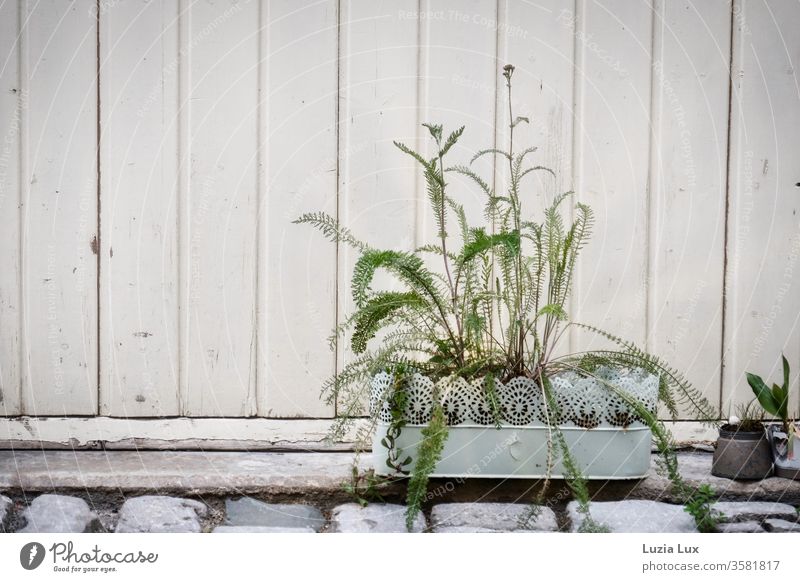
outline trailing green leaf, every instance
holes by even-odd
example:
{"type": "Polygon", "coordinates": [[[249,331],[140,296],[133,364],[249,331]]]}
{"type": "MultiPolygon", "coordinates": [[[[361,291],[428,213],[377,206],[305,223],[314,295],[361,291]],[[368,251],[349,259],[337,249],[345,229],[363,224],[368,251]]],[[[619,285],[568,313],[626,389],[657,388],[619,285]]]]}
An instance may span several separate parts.
{"type": "Polygon", "coordinates": [[[308,224],[316,228],[322,232],[324,236],[333,242],[344,242],[355,248],[362,250],[367,249],[367,245],[353,236],[350,230],[339,225],[336,219],[323,212],[318,212],[314,213],[307,213],[302,215],[292,222],[295,224],[308,224]]]}

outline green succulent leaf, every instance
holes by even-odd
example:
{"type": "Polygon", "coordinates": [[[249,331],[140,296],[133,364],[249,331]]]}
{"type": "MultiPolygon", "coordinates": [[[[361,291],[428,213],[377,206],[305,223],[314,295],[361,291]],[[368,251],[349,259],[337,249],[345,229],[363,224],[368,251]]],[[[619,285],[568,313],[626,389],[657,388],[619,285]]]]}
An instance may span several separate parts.
{"type": "Polygon", "coordinates": [[[788,390],[785,390],[780,386],[774,383],[772,389],[772,394],[774,401],[777,405],[777,413],[776,413],[781,420],[787,420],[788,416],[788,390]]]}
{"type": "Polygon", "coordinates": [[[782,354],[783,379],[783,388],[788,396],[789,383],[790,371],[789,363],[785,356],[782,354]]]}
{"type": "Polygon", "coordinates": [[[774,415],[779,415],[779,405],[773,394],[766,385],[761,377],[750,373],[746,373],[746,377],[749,384],[758,401],[767,413],[774,415]]]}

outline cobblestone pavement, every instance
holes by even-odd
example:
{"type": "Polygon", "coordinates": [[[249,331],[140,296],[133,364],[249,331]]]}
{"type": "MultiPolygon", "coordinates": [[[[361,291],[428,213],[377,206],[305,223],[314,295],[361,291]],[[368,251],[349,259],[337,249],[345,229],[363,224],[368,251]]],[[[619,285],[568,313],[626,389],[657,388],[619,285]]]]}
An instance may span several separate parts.
{"type": "MultiPolygon", "coordinates": [[[[251,497],[235,497],[203,501],[172,496],[148,495],[126,498],[119,506],[93,508],[83,498],[67,495],[45,494],[27,500],[15,500],[0,494],[0,525],[3,531],[31,533],[56,532],[107,532],[322,533],[384,533],[405,532],[405,508],[399,504],[375,503],[364,506],[354,503],[339,504],[328,510],[304,503],[270,503],[251,497]]],[[[413,532],[451,533],[472,532],[524,533],[578,531],[584,519],[574,502],[558,507],[537,507],[522,503],[481,503],[442,503],[433,505],[427,513],[418,517],[413,526],[413,532]]],[[[695,532],[694,522],[681,506],[650,500],[592,502],[590,512],[594,521],[612,532],[695,532]]],[[[726,533],[800,532],[797,509],[787,503],[755,501],[724,501],[715,505],[721,520],[717,530],[726,533]]]]}

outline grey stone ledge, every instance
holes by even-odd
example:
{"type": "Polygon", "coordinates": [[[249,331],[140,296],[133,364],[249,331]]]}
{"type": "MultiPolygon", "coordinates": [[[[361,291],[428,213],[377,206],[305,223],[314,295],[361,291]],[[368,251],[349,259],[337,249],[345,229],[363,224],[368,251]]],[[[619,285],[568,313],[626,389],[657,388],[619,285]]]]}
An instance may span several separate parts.
{"type": "MultiPolygon", "coordinates": [[[[220,495],[257,493],[261,495],[297,495],[340,492],[342,483],[349,479],[353,453],[198,452],[188,451],[82,451],[78,454],[71,451],[0,451],[0,491],[20,490],[29,492],[63,490],[102,491],[188,495],[220,495]]],[[[734,481],[710,475],[712,454],[698,452],[683,452],[678,454],[679,466],[685,481],[690,485],[709,484],[715,492],[727,499],[771,501],[800,505],[800,481],[774,477],[755,482],[734,481]]],[[[610,483],[603,489],[610,494],[627,499],[677,500],[672,498],[670,481],[656,473],[654,465],[647,478],[637,481],[622,481],[610,483]]]]}
{"type": "MultiPolygon", "coordinates": [[[[758,481],[738,481],[712,476],[710,472],[713,454],[696,452],[694,453],[677,453],[679,469],[684,480],[688,485],[697,486],[708,484],[716,494],[728,499],[756,500],[761,501],[775,501],[793,504],[800,504],[800,482],[779,477],[772,477],[758,481]]],[[[657,473],[655,463],[656,458],[654,454],[651,469],[647,477],[634,485],[626,493],[626,498],[647,499],[672,499],[671,484],[667,478],[657,473]]]]}
{"type": "Polygon", "coordinates": [[[286,494],[341,491],[341,483],[350,477],[353,453],[200,452],[192,451],[82,451],[77,454],[71,451],[27,451],[0,451],[0,490],[49,491],[61,489],[106,491],[176,493],[180,495],[241,493],[286,494]]]}

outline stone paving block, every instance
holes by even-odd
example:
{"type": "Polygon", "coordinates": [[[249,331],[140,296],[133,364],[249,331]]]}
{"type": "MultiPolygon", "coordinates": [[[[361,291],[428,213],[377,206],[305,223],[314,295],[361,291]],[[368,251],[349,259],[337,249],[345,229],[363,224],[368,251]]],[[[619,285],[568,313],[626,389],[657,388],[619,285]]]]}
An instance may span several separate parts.
{"type": "Polygon", "coordinates": [[[557,531],[558,527],[555,514],[550,508],[540,507],[537,519],[525,519],[531,516],[530,506],[526,504],[502,503],[490,503],[454,503],[440,504],[433,507],[431,514],[431,520],[433,531],[443,533],[458,528],[501,532],[524,531],[557,531]]]}
{"type": "Polygon", "coordinates": [[[119,507],[109,507],[95,507],[95,512],[97,516],[97,519],[100,525],[100,531],[107,532],[111,532],[115,531],[119,515],[119,507]]]}
{"type": "Polygon", "coordinates": [[[26,522],[26,526],[20,530],[20,533],[80,533],[92,531],[97,527],[96,516],[83,499],[69,496],[50,494],[44,494],[34,499],[22,514],[26,522]]]}
{"type": "Polygon", "coordinates": [[[718,533],[766,533],[762,526],[757,521],[745,521],[747,522],[726,523],[720,524],[717,528],[718,533]]]}
{"type": "Polygon", "coordinates": [[[195,500],[163,496],[142,496],[126,500],[122,507],[116,530],[117,533],[162,532],[179,533],[185,532],[194,533],[201,531],[201,518],[207,514],[208,510],[205,504],[195,500]]]}
{"type": "Polygon", "coordinates": [[[794,507],[788,504],[775,502],[753,501],[742,502],[730,501],[722,501],[714,504],[713,508],[723,514],[725,520],[730,521],[750,521],[754,520],[761,521],[766,518],[778,518],[793,521],[797,519],[798,515],[794,507]]]}
{"type": "MultiPolygon", "coordinates": [[[[595,522],[599,525],[607,527],[611,532],[630,533],[688,533],[697,531],[692,517],[686,512],[682,506],[647,500],[626,500],[617,502],[591,502],[590,507],[590,513],[595,522]]],[[[572,525],[572,531],[578,531],[583,521],[583,516],[577,512],[578,503],[573,501],[568,504],[567,509],[572,525]]]]}
{"type": "Polygon", "coordinates": [[[10,498],[0,495],[0,529],[2,529],[3,524],[10,509],[13,503],[10,498]]]}
{"type": "MultiPolygon", "coordinates": [[[[333,511],[332,516],[331,531],[341,533],[398,533],[407,532],[405,521],[405,506],[390,504],[370,504],[364,507],[356,503],[350,503],[336,507],[333,511]]],[[[420,513],[415,520],[412,532],[422,532],[426,525],[424,517],[420,513]]]]}
{"type": "Polygon", "coordinates": [[[770,532],[777,533],[800,532],[800,524],[780,519],[767,519],[764,523],[764,527],[770,532]]]}
{"type": "Polygon", "coordinates": [[[453,527],[444,526],[435,528],[433,532],[438,534],[441,533],[535,533],[535,530],[518,530],[514,531],[508,530],[497,530],[486,528],[461,526],[453,527]]]}
{"type": "Polygon", "coordinates": [[[213,533],[294,533],[315,533],[318,531],[311,527],[275,527],[253,526],[230,526],[225,525],[216,527],[213,531],[213,533]]]}
{"type": "Polygon", "coordinates": [[[226,514],[225,525],[238,526],[251,526],[289,528],[311,528],[316,531],[321,530],[325,523],[324,517],[319,509],[311,505],[295,504],[281,504],[267,503],[248,497],[226,500],[226,514]]]}

